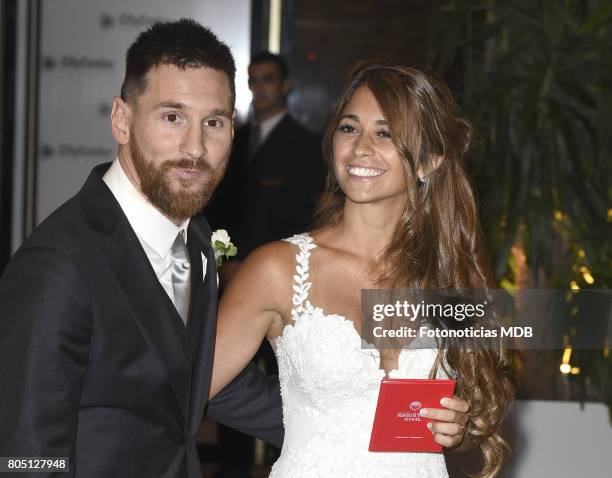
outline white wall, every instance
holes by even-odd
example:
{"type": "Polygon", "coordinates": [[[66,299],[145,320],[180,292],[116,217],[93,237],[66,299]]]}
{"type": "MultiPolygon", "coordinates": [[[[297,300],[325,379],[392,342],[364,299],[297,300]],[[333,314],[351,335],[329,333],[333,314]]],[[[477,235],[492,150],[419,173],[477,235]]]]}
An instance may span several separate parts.
{"type": "Polygon", "coordinates": [[[505,478],[573,478],[577,477],[600,478],[612,476],[612,427],[610,423],[607,407],[602,404],[586,403],[583,410],[580,404],[575,402],[566,402],[530,400],[531,401],[516,401],[506,422],[506,434],[511,443],[513,453],[501,476],[505,478]]]}
{"type": "MultiPolygon", "coordinates": [[[[602,404],[589,403],[584,405],[584,409],[576,402],[531,400],[527,401],[517,400],[513,404],[504,426],[503,437],[511,444],[512,454],[504,465],[498,478],[603,478],[612,477],[612,427],[609,419],[607,407],[602,404]]],[[[468,478],[469,474],[477,472],[481,465],[479,454],[473,451],[466,453],[450,453],[446,455],[450,478],[468,478]]]]}
{"type": "MultiPolygon", "coordinates": [[[[155,21],[190,17],[209,27],[231,47],[237,63],[237,108],[239,114],[246,114],[250,99],[247,83],[247,67],[250,54],[250,0],[181,0],[177,1],[157,0],[43,0],[42,5],[41,36],[38,175],[37,185],[36,220],[37,225],[62,203],[78,191],[94,165],[115,159],[116,147],[109,130],[109,115],[113,97],[119,94],[123,76],[126,50],[138,33],[155,21]]],[[[15,203],[23,203],[21,186],[23,178],[16,174],[15,203]]],[[[16,168],[18,172],[24,160],[23,153],[17,147],[16,168]]],[[[21,233],[21,217],[15,217],[14,223],[16,234],[21,233]]],[[[13,249],[17,247],[22,238],[18,236],[14,239],[13,249]]],[[[22,111],[17,118],[18,123],[24,120],[22,111]]]]}

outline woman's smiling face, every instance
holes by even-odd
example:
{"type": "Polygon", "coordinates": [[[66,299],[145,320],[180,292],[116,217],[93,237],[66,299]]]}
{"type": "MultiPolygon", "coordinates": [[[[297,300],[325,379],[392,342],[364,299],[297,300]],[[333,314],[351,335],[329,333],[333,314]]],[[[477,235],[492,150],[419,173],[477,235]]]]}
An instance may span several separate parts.
{"type": "Polygon", "coordinates": [[[333,140],[333,158],[335,175],[341,188],[349,200],[358,203],[371,203],[388,200],[405,200],[407,184],[406,180],[405,163],[392,140],[389,124],[370,89],[366,86],[361,86],[355,92],[342,112],[333,140]]]}

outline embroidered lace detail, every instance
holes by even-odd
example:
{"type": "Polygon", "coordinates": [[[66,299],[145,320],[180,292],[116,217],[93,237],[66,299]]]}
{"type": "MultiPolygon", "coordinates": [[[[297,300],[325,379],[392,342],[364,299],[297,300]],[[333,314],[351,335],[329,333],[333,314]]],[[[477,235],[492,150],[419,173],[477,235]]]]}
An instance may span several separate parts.
{"type": "MultiPolygon", "coordinates": [[[[380,382],[385,373],[380,368],[380,356],[378,350],[362,348],[361,339],[352,321],[341,315],[327,314],[320,308],[312,305],[308,298],[311,287],[309,261],[312,250],[317,247],[310,235],[305,232],[285,240],[298,248],[292,286],[292,323],[285,326],[282,335],[275,341],[283,403],[283,418],[285,426],[285,438],[281,455],[271,471],[270,478],[358,478],[374,476],[382,478],[448,478],[443,454],[413,453],[374,453],[367,451],[377,401],[380,382]]],[[[389,375],[396,378],[427,378],[437,355],[436,349],[402,350],[398,360],[398,368],[389,375]]]]}
{"type": "Polygon", "coordinates": [[[293,307],[291,311],[292,319],[295,321],[307,308],[311,310],[312,306],[307,300],[309,291],[313,283],[308,281],[309,277],[309,266],[310,250],[317,247],[312,238],[308,233],[302,233],[283,240],[295,245],[299,248],[299,252],[296,256],[296,273],[293,277],[294,282],[293,287],[294,293],[292,297],[292,301],[293,307]]]}

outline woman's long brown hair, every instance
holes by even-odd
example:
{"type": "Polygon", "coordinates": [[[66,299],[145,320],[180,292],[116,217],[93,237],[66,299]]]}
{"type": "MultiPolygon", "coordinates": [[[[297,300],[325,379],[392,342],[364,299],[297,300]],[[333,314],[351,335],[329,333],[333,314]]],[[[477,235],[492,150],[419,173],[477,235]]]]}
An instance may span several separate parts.
{"type": "MultiPolygon", "coordinates": [[[[382,287],[437,289],[488,289],[494,285],[484,248],[474,192],[463,167],[463,162],[471,142],[472,128],[469,122],[458,116],[458,108],[448,88],[441,82],[417,69],[401,66],[370,65],[358,70],[350,80],[339,100],[333,118],[323,138],[323,151],[330,165],[327,187],[328,193],[319,213],[318,227],[330,227],[343,219],[344,199],[333,172],[333,139],[343,110],[359,86],[366,86],[371,90],[389,124],[394,144],[406,162],[407,202],[391,242],[376,265],[377,282],[382,287]]],[[[508,372],[510,364],[506,353],[498,343],[488,347],[466,347],[465,343],[450,339],[440,350],[438,360],[431,374],[435,376],[440,366],[457,379],[457,394],[469,401],[470,407],[467,435],[482,451],[484,464],[479,476],[490,477],[497,475],[509,448],[498,432],[514,394],[514,388],[508,372]]]]}

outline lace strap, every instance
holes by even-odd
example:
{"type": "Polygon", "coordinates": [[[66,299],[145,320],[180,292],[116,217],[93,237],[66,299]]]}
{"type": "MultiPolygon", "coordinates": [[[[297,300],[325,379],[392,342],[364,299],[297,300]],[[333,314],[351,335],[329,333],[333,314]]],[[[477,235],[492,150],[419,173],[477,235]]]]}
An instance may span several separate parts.
{"type": "Polygon", "coordinates": [[[296,257],[296,273],[293,277],[293,289],[294,293],[292,297],[293,306],[291,313],[294,320],[305,311],[304,304],[307,300],[309,291],[311,287],[312,283],[308,281],[309,277],[309,264],[310,250],[317,247],[309,233],[302,233],[291,237],[284,240],[298,247],[299,251],[296,257]]]}

